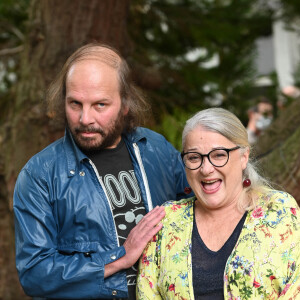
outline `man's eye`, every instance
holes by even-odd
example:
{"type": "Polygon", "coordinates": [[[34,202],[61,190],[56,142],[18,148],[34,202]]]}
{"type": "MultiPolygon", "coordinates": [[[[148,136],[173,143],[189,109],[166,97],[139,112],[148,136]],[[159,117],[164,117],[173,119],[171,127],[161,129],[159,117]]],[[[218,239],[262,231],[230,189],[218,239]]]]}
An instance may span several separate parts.
{"type": "Polygon", "coordinates": [[[100,108],[102,108],[106,105],[103,103],[98,103],[97,106],[100,108]]]}
{"type": "Polygon", "coordinates": [[[80,105],[81,104],[77,101],[74,101],[70,102],[70,104],[71,106],[76,107],[80,105]]]}

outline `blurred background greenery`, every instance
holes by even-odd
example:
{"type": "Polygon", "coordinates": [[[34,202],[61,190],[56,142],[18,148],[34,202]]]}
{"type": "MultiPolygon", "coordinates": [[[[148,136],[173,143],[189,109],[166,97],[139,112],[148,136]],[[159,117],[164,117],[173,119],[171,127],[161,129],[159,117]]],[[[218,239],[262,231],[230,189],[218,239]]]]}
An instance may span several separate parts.
{"type": "MultiPolygon", "coordinates": [[[[144,92],[151,104],[153,113],[146,125],[162,134],[177,148],[181,149],[181,132],[185,122],[195,112],[208,107],[220,106],[235,112],[246,126],[248,122],[248,112],[262,97],[268,99],[273,106],[274,122],[253,147],[266,175],[300,201],[300,144],[299,140],[300,120],[299,94],[297,89],[300,85],[300,20],[300,1],[289,0],[108,0],[0,0],[0,241],[0,299],[25,299],[15,272],[13,245],[12,197],[15,180],[21,168],[31,156],[63,134],[63,128],[54,122],[47,112],[44,101],[45,91],[69,55],[76,49],[87,42],[98,41],[110,44],[118,49],[128,61],[133,71],[134,80],[144,92]],[[276,53],[275,31],[279,23],[286,35],[295,39],[296,51],[276,53]],[[291,65],[288,82],[292,87],[286,86],[277,66],[276,56],[283,66],[291,65]],[[273,47],[263,50],[262,43],[273,47]]],[[[277,36],[277,45],[285,46],[287,42],[277,36]]]]}
{"type": "MultiPolygon", "coordinates": [[[[180,148],[180,133],[185,120],[196,111],[211,106],[221,106],[229,109],[235,113],[247,124],[247,110],[259,96],[265,95],[273,104],[276,113],[279,89],[276,70],[263,74],[259,72],[257,41],[262,38],[271,36],[274,22],[280,19],[284,21],[287,30],[299,30],[299,26],[300,4],[292,0],[273,1],[261,0],[220,1],[206,0],[202,1],[192,0],[132,0],[127,2],[129,12],[126,23],[130,46],[126,49],[119,47],[138,74],[135,79],[139,86],[145,90],[152,105],[154,116],[149,126],[164,134],[176,147],[180,148]],[[262,87],[257,82],[262,77],[267,77],[270,82],[262,87]]],[[[24,38],[35,33],[31,31],[35,22],[30,14],[30,5],[36,5],[34,0],[1,0],[0,7],[0,70],[1,74],[0,93],[1,124],[4,120],[11,105],[12,89],[20,76],[20,56],[24,48],[24,38]]],[[[300,83],[300,64],[293,74],[296,85],[300,83]]],[[[119,1],[113,1],[117,7],[119,1]]]]}

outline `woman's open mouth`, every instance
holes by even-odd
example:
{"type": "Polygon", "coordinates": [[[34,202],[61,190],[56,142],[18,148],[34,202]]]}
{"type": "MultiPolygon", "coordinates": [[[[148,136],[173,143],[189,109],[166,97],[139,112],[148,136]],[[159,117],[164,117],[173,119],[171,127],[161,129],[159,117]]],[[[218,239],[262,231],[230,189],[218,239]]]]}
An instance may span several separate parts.
{"type": "Polygon", "coordinates": [[[212,180],[202,180],[201,183],[202,188],[205,193],[213,193],[219,190],[220,186],[221,186],[222,180],[220,179],[214,179],[212,180]]]}

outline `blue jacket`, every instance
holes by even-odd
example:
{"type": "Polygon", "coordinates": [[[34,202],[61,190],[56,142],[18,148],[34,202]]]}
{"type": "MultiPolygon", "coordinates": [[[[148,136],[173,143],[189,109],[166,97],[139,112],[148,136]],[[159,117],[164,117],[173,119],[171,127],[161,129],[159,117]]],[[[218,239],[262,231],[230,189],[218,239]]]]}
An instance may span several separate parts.
{"type": "MultiPolygon", "coordinates": [[[[119,245],[115,226],[109,202],[100,177],[95,166],[80,150],[74,142],[70,134],[66,132],[66,136],[58,140],[31,158],[19,174],[15,188],[14,199],[15,228],[16,236],[16,264],[21,284],[28,295],[52,298],[92,299],[99,298],[118,298],[127,297],[127,288],[126,271],[121,271],[104,279],[104,266],[125,255],[125,248],[119,245]]],[[[184,190],[188,185],[185,175],[185,171],[178,151],[160,135],[150,130],[143,128],[139,128],[131,134],[123,136],[130,154],[145,206],[147,211],[171,199],[180,199],[191,195],[185,195],[184,190]]]]}

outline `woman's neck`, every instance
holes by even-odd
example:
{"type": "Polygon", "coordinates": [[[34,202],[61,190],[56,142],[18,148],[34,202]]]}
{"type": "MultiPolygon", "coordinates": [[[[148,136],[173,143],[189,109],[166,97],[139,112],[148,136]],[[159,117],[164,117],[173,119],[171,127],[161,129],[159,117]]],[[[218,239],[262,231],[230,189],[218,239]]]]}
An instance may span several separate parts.
{"type": "Polygon", "coordinates": [[[222,248],[222,247],[231,235],[239,222],[245,213],[238,209],[237,204],[230,205],[217,209],[211,210],[206,208],[201,205],[200,201],[197,200],[195,203],[195,219],[198,231],[203,241],[208,248],[213,251],[217,251],[222,248]]]}

